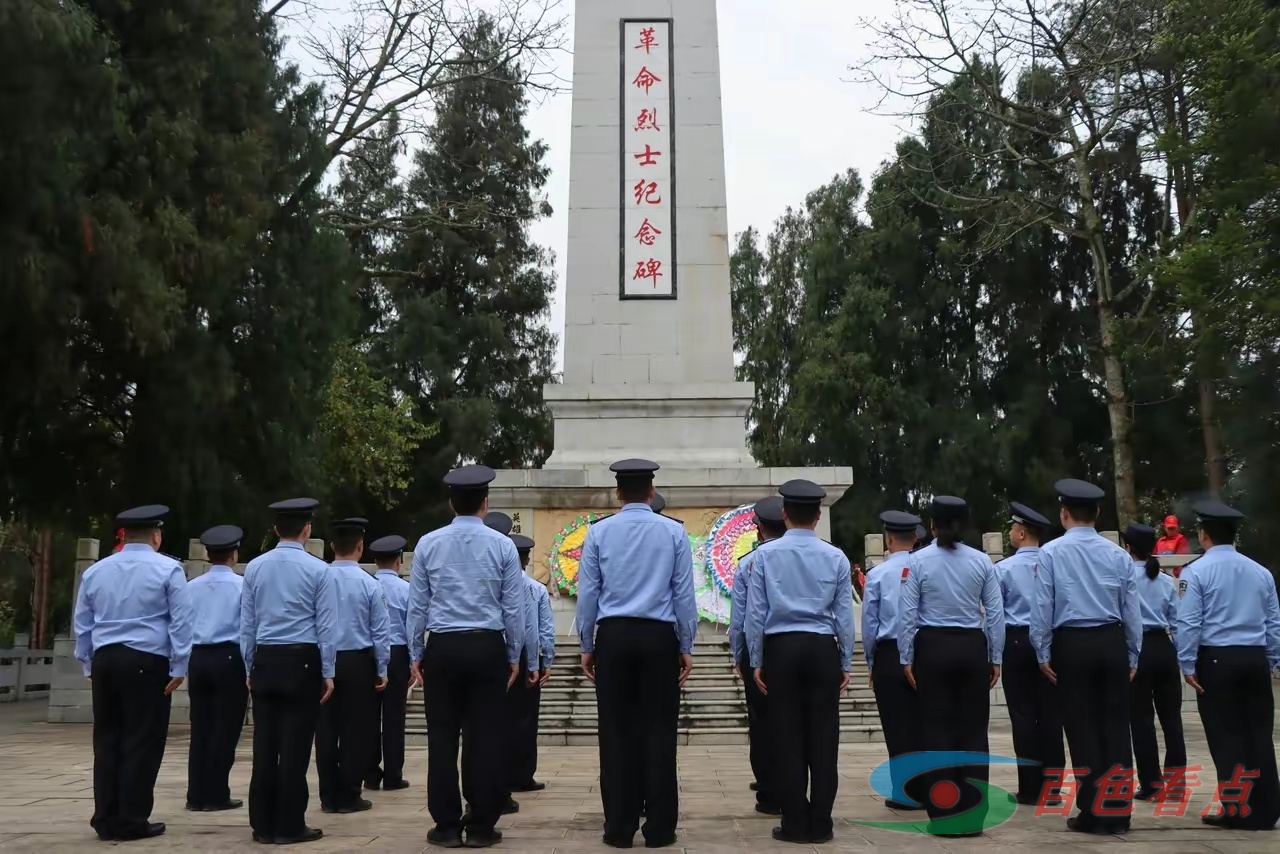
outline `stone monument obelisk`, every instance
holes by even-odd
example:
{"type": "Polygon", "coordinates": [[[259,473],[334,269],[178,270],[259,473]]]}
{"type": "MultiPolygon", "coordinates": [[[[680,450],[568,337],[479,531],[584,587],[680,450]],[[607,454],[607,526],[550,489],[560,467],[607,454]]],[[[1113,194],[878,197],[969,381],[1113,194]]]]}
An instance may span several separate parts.
{"type": "MultiPolygon", "coordinates": [[[[544,399],[554,417],[554,451],[541,470],[503,470],[491,490],[491,505],[517,515],[523,531],[536,539],[535,575],[547,577],[547,552],[583,514],[612,510],[614,481],[606,466],[619,458],[642,457],[661,463],[655,484],[667,501],[667,513],[683,520],[692,536],[704,536],[721,513],[771,494],[786,480],[802,476],[823,485],[834,503],[852,482],[850,468],[760,469],[746,448],[746,417],[755,392],[752,384],[735,381],[731,319],[726,188],[716,0],[576,0],[563,382],[544,386],[544,399]]],[[[830,536],[825,517],[819,531],[830,536]]]]}

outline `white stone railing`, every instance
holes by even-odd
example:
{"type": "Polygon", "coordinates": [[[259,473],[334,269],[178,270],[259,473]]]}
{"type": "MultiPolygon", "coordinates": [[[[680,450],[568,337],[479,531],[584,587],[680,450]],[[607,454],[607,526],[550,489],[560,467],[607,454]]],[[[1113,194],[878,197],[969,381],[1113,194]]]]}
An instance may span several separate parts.
{"type": "Polygon", "coordinates": [[[24,700],[48,698],[50,694],[53,674],[53,650],[0,649],[0,702],[14,702],[24,700]]]}

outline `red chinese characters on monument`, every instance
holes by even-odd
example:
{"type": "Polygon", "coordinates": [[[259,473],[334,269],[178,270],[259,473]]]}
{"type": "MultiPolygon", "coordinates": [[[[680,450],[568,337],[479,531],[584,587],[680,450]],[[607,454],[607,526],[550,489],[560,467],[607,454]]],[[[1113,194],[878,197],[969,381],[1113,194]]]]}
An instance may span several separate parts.
{"type": "Polygon", "coordinates": [[[662,79],[657,76],[645,66],[641,68],[631,83],[637,87],[643,89],[645,94],[648,95],[653,87],[657,84],[662,82],[662,79]]]}
{"type": "Polygon", "coordinates": [[[674,161],[674,142],[670,125],[672,67],[668,47],[671,36],[669,23],[660,21],[625,21],[623,44],[623,99],[621,117],[623,140],[623,249],[622,288],[624,295],[661,297],[675,294],[674,249],[674,161]]]}
{"type": "Polygon", "coordinates": [[[656,109],[642,108],[637,116],[633,132],[638,132],[648,130],[661,132],[662,128],[658,124],[658,114],[656,109]]]}
{"type": "Polygon", "coordinates": [[[633,155],[634,158],[638,161],[640,166],[650,166],[657,165],[656,158],[662,155],[662,151],[654,151],[650,145],[646,143],[644,151],[633,155]]]}
{"type": "Polygon", "coordinates": [[[646,216],[644,221],[634,236],[634,238],[639,244],[650,247],[654,245],[658,237],[662,235],[662,231],[658,230],[646,216]]]}
{"type": "Polygon", "coordinates": [[[632,277],[633,280],[651,280],[652,287],[656,289],[659,279],[663,277],[662,268],[662,261],[650,258],[646,261],[637,261],[635,271],[632,277]]]}
{"type": "Polygon", "coordinates": [[[656,28],[651,26],[640,29],[640,34],[639,43],[635,45],[635,50],[642,50],[647,54],[651,53],[651,48],[662,46],[657,42],[656,35],[656,28]]]}

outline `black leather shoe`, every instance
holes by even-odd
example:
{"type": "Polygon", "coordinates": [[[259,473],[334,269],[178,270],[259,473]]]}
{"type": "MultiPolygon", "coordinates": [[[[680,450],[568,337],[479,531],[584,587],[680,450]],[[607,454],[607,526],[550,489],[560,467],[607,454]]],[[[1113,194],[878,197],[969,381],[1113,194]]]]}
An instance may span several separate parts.
{"type": "Polygon", "coordinates": [[[501,815],[508,815],[518,813],[521,805],[509,796],[506,801],[502,806],[500,812],[501,815]]]}
{"type": "Polygon", "coordinates": [[[798,844],[811,844],[809,839],[805,837],[794,836],[784,832],[783,828],[779,826],[774,828],[772,832],[772,838],[777,841],[798,844]]]}
{"type": "Polygon", "coordinates": [[[140,828],[126,832],[118,832],[114,835],[114,839],[120,841],[132,841],[153,838],[162,835],[166,832],[166,825],[162,822],[154,822],[146,824],[145,828],[140,828]]]}
{"type": "Polygon", "coordinates": [[[435,847],[450,848],[459,848],[463,847],[463,840],[461,834],[458,830],[442,830],[438,828],[432,828],[427,834],[427,840],[428,844],[435,847]]]}
{"type": "Polygon", "coordinates": [[[275,844],[275,838],[269,836],[261,835],[257,833],[253,833],[252,838],[255,843],[262,844],[275,844]]]}
{"type": "Polygon", "coordinates": [[[1103,826],[1087,824],[1078,817],[1067,818],[1066,827],[1070,831],[1095,835],[1110,835],[1112,831],[1103,826]]]}
{"type": "Polygon", "coordinates": [[[754,792],[759,790],[759,786],[758,782],[753,782],[749,784],[749,790],[754,792]]]}
{"type": "Polygon", "coordinates": [[[1134,795],[1135,800],[1146,801],[1150,801],[1155,800],[1159,793],[1159,789],[1152,787],[1142,787],[1134,795]]]}
{"type": "Polygon", "coordinates": [[[1202,816],[1201,820],[1203,824],[1213,827],[1226,828],[1232,828],[1234,824],[1234,817],[1224,812],[1215,814],[1202,816]]]}
{"type": "Polygon", "coordinates": [[[468,829],[466,833],[464,845],[468,848],[484,848],[491,847],[501,842],[503,837],[502,832],[495,829],[484,832],[479,832],[468,829]]]}
{"type": "Polygon", "coordinates": [[[523,793],[541,791],[547,788],[547,783],[531,780],[513,788],[513,791],[523,793]]]}
{"type": "Polygon", "coordinates": [[[358,798],[354,803],[341,807],[336,810],[339,814],[348,814],[370,810],[373,806],[372,802],[366,799],[358,798]]]}
{"type": "Polygon", "coordinates": [[[755,806],[755,811],[764,815],[777,816],[781,815],[781,808],[775,805],[757,802],[755,806]]]}
{"type": "Polygon", "coordinates": [[[656,849],[670,846],[676,844],[676,835],[674,834],[664,840],[646,840],[644,844],[646,848],[656,849]]]}
{"type": "Polygon", "coordinates": [[[337,807],[331,804],[322,803],[321,806],[322,812],[328,814],[335,814],[339,811],[337,807]]]}
{"type": "Polygon", "coordinates": [[[388,791],[400,790],[410,788],[411,784],[407,780],[401,779],[396,781],[384,781],[382,785],[383,790],[388,791]]]}
{"type": "Polygon", "coordinates": [[[381,782],[376,780],[366,780],[363,785],[366,790],[375,791],[379,790],[381,787],[381,782]]]}
{"type": "Polygon", "coordinates": [[[884,803],[887,808],[902,811],[917,811],[926,808],[921,804],[911,804],[891,799],[886,799],[884,803]]]}
{"type": "Polygon", "coordinates": [[[185,803],[184,809],[188,811],[205,811],[205,807],[194,803],[189,801],[185,803]]]}
{"type": "Polygon", "coordinates": [[[221,804],[211,805],[204,807],[204,811],[222,811],[238,809],[243,807],[243,801],[238,799],[231,799],[221,804]]]}
{"type": "Polygon", "coordinates": [[[823,835],[813,837],[809,839],[809,842],[813,844],[824,844],[833,840],[834,836],[833,832],[829,831],[823,835]]]}
{"type": "Polygon", "coordinates": [[[276,837],[275,844],[282,845],[286,845],[304,843],[316,841],[322,838],[324,834],[322,830],[315,828],[305,827],[302,833],[296,836],[288,837],[276,837]]]}
{"type": "Polygon", "coordinates": [[[633,838],[621,839],[623,838],[612,837],[606,832],[602,838],[602,842],[609,847],[623,849],[629,849],[633,847],[633,838]]]}

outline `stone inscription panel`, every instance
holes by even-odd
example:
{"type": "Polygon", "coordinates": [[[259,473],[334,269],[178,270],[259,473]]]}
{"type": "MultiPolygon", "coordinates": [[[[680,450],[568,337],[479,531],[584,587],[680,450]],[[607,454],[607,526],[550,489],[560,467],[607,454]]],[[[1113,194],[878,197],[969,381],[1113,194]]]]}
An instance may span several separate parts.
{"type": "Polygon", "coordinates": [[[670,19],[622,19],[621,24],[621,81],[620,150],[621,266],[620,299],[675,299],[677,293],[675,239],[675,156],[672,24],[670,19]]]}

